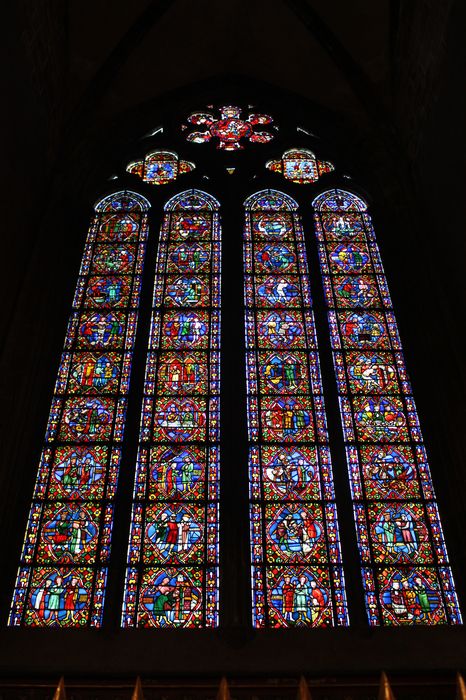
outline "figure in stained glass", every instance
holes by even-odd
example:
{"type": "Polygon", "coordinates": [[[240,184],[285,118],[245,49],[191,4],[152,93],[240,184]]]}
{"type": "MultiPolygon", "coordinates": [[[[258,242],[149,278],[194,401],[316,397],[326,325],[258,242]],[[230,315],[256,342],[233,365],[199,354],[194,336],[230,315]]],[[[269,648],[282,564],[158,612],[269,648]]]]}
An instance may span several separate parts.
{"type": "Polygon", "coordinates": [[[378,298],[377,288],[374,279],[368,276],[351,276],[341,279],[335,279],[335,294],[341,307],[365,307],[373,305],[378,298]]]}
{"type": "Polygon", "coordinates": [[[173,241],[179,239],[192,241],[198,239],[206,240],[210,237],[212,221],[210,216],[205,214],[192,212],[188,214],[174,213],[172,216],[172,231],[171,236],[173,241]]]}
{"type": "Polygon", "coordinates": [[[299,296],[299,288],[297,278],[272,276],[258,281],[257,291],[258,299],[261,306],[281,307],[293,305],[293,301],[299,296]]]}
{"type": "Polygon", "coordinates": [[[262,270],[265,272],[275,272],[279,273],[287,270],[296,264],[296,257],[290,245],[281,244],[267,243],[262,246],[256,251],[255,258],[257,264],[258,270],[262,270]]]}
{"type": "Polygon", "coordinates": [[[361,312],[358,311],[350,313],[341,313],[340,320],[343,338],[348,347],[358,347],[362,348],[371,347],[388,347],[388,338],[385,323],[382,314],[375,312],[361,312]]]}
{"type": "Polygon", "coordinates": [[[298,440],[313,440],[313,428],[310,408],[308,400],[304,398],[297,399],[292,397],[282,398],[278,398],[271,399],[263,399],[262,404],[263,429],[264,439],[289,441],[298,440]]]}
{"type": "Polygon", "coordinates": [[[170,151],[153,151],[145,155],[144,160],[137,161],[129,163],[126,170],[141,177],[146,182],[156,185],[163,185],[168,183],[177,179],[178,175],[192,171],[195,167],[194,163],[188,161],[180,160],[177,153],[170,151]]]}
{"type": "Polygon", "coordinates": [[[96,247],[96,251],[94,254],[92,265],[92,271],[98,273],[122,273],[126,274],[131,272],[134,263],[136,251],[136,247],[131,245],[121,246],[102,245],[96,247]]]}
{"type": "Polygon", "coordinates": [[[197,243],[182,243],[175,248],[170,254],[170,259],[181,272],[197,272],[205,268],[206,264],[210,259],[210,253],[208,249],[197,243]]]}
{"type": "Polygon", "coordinates": [[[202,575],[200,571],[192,568],[159,569],[146,572],[140,593],[141,603],[138,619],[138,625],[148,627],[179,627],[201,626],[202,622],[201,606],[202,602],[202,575]]]}
{"type": "Polygon", "coordinates": [[[368,510],[371,526],[371,536],[373,543],[375,560],[381,562],[423,562],[432,558],[423,508],[420,504],[385,504],[377,503],[370,506],[368,510]]]}
{"type": "Polygon", "coordinates": [[[78,563],[82,561],[89,561],[94,554],[97,543],[96,539],[98,531],[98,521],[101,509],[94,506],[85,507],[81,504],[48,506],[44,514],[44,522],[42,526],[42,536],[38,548],[38,560],[44,562],[49,560],[64,563],[78,563]]]}
{"type": "Polygon", "coordinates": [[[276,448],[264,447],[264,488],[270,490],[270,495],[274,494],[282,498],[296,498],[301,499],[307,497],[319,498],[320,493],[319,484],[317,474],[316,454],[312,455],[311,450],[305,446],[299,449],[282,447],[276,448]]]}
{"type": "Polygon", "coordinates": [[[267,355],[261,355],[259,366],[259,372],[263,380],[264,391],[268,393],[272,389],[274,392],[287,393],[293,392],[301,388],[307,378],[307,371],[305,358],[303,355],[295,354],[274,353],[267,355]]]}
{"type": "Polygon", "coordinates": [[[193,347],[206,347],[205,338],[207,331],[207,317],[205,313],[199,312],[183,312],[171,313],[169,312],[165,314],[162,332],[164,344],[164,347],[188,348],[193,347]]]}
{"type": "Polygon", "coordinates": [[[138,221],[131,216],[123,216],[120,214],[102,216],[98,237],[99,241],[123,242],[137,240],[139,228],[138,221]]]}
{"type": "Polygon", "coordinates": [[[32,583],[28,609],[25,622],[30,625],[57,627],[73,626],[86,624],[86,615],[89,605],[89,592],[92,579],[92,570],[38,569],[34,574],[34,579],[32,583]]]}
{"type": "Polygon", "coordinates": [[[209,293],[207,280],[192,276],[183,276],[171,277],[167,277],[166,292],[166,302],[168,306],[183,306],[208,305],[209,293]]]}
{"type": "Polygon", "coordinates": [[[153,466],[151,472],[151,478],[158,497],[163,498],[178,499],[196,495],[196,488],[199,481],[203,479],[205,468],[205,454],[198,448],[170,447],[160,452],[153,452],[153,466]]]}
{"type": "Polygon", "coordinates": [[[365,447],[361,449],[362,456],[364,480],[368,498],[379,499],[395,499],[415,497],[419,494],[419,488],[414,459],[411,449],[405,446],[380,446],[374,447],[365,447]]]}
{"type": "Polygon", "coordinates": [[[374,353],[348,353],[347,364],[350,384],[353,390],[357,392],[373,393],[378,392],[390,392],[398,389],[396,378],[396,370],[390,355],[386,356],[374,353]]]}
{"type": "Polygon", "coordinates": [[[283,506],[267,504],[265,514],[267,523],[266,530],[268,534],[268,557],[270,562],[279,562],[292,561],[300,563],[304,559],[314,558],[318,560],[323,553],[323,536],[322,513],[320,506],[316,504],[290,504],[283,506]]]}
{"type": "Polygon", "coordinates": [[[103,440],[109,440],[112,427],[112,418],[114,410],[114,402],[108,399],[92,398],[87,399],[77,398],[67,400],[63,413],[60,435],[63,439],[84,441],[103,440]]]}
{"type": "Polygon", "coordinates": [[[106,471],[107,449],[101,446],[87,447],[74,446],[58,448],[55,457],[50,488],[53,489],[55,483],[58,494],[73,498],[87,496],[90,489],[101,481],[106,471]]]}
{"type": "Polygon", "coordinates": [[[207,368],[205,356],[199,353],[186,354],[176,353],[164,353],[160,361],[159,370],[160,393],[205,393],[206,389],[207,375],[207,368]]]}
{"type": "Polygon", "coordinates": [[[348,213],[344,214],[323,214],[322,219],[322,223],[324,231],[328,240],[346,241],[359,239],[363,234],[364,230],[363,223],[359,215],[348,213]]]}
{"type": "Polygon", "coordinates": [[[262,312],[258,311],[258,323],[259,337],[261,344],[265,346],[270,345],[279,348],[286,347],[301,347],[305,335],[300,313],[278,311],[262,312]]]}
{"type": "Polygon", "coordinates": [[[360,272],[365,269],[369,260],[369,254],[365,247],[360,243],[342,243],[336,246],[329,246],[329,258],[336,272],[360,272]]]}
{"type": "Polygon", "coordinates": [[[69,391],[73,393],[79,391],[86,393],[114,392],[118,388],[120,356],[115,353],[102,354],[80,353],[75,355],[71,364],[70,373],[69,391]]]}
{"type": "Polygon", "coordinates": [[[156,411],[154,431],[158,434],[165,435],[167,439],[175,441],[190,441],[198,439],[202,440],[204,435],[204,429],[206,421],[205,402],[200,400],[198,401],[188,398],[181,398],[158,402],[156,411]]]}
{"type": "Polygon", "coordinates": [[[202,562],[204,556],[202,544],[203,532],[204,508],[200,507],[184,505],[170,505],[165,504],[149,508],[146,515],[146,529],[145,533],[146,541],[150,546],[144,555],[148,561],[157,561],[165,563],[202,562]]]}
{"type": "Polygon", "coordinates": [[[447,622],[436,575],[433,569],[416,568],[403,570],[389,569],[382,570],[380,576],[382,611],[386,624],[392,625],[407,624],[441,624],[447,622]]]}
{"type": "Polygon", "coordinates": [[[268,239],[272,240],[281,239],[287,240],[291,237],[293,229],[292,219],[288,213],[274,213],[264,212],[254,217],[252,225],[253,234],[257,234],[258,239],[268,239]]]}
{"type": "Polygon", "coordinates": [[[81,317],[78,336],[78,345],[81,347],[89,346],[94,348],[117,347],[122,347],[124,338],[123,334],[125,318],[125,314],[118,312],[102,313],[97,312],[93,313],[83,313],[81,317]]]}
{"type": "Polygon", "coordinates": [[[330,625],[332,617],[331,613],[329,584],[325,570],[314,570],[306,567],[278,567],[269,571],[269,607],[272,627],[293,626],[323,626],[330,625]]]}
{"type": "Polygon", "coordinates": [[[399,440],[404,441],[408,439],[407,427],[402,405],[399,399],[388,397],[369,397],[367,398],[355,399],[355,420],[358,432],[362,440],[369,440],[385,442],[390,442],[399,440]]]}
{"type": "Polygon", "coordinates": [[[130,280],[126,277],[107,276],[103,277],[91,277],[88,282],[86,293],[89,305],[105,308],[112,308],[127,305],[130,288],[130,280]]]}

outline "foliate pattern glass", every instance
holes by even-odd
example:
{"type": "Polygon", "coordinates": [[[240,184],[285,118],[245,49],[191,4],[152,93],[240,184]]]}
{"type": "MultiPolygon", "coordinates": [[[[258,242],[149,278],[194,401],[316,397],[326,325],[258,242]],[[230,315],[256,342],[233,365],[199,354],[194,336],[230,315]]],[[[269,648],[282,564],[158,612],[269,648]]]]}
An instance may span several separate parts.
{"type": "Polygon", "coordinates": [[[252,196],[245,202],[246,212],[244,244],[250,503],[253,612],[254,627],[275,627],[348,625],[348,620],[328,435],[303,233],[296,203],[285,194],[272,190],[265,190],[252,196]]]}
{"type": "Polygon", "coordinates": [[[314,200],[316,232],[328,311],[333,355],[361,561],[367,613],[370,625],[414,625],[461,624],[461,618],[418,418],[406,369],[394,314],[374,232],[365,201],[350,193],[342,190],[329,190],[314,200]]]}
{"type": "Polygon", "coordinates": [[[122,620],[123,627],[192,628],[210,628],[218,625],[218,537],[220,293],[221,235],[218,201],[204,192],[192,190],[176,195],[166,204],[157,257],[150,336],[147,358],[142,411],[122,620]]]}
{"type": "Polygon", "coordinates": [[[285,151],[280,160],[271,160],[266,163],[266,168],[273,172],[283,175],[286,179],[298,184],[311,184],[317,182],[321,176],[334,170],[334,166],[330,162],[318,160],[313,152],[309,150],[296,148],[285,151]]]}
{"type": "Polygon", "coordinates": [[[149,204],[146,199],[132,192],[126,191],[110,195],[97,203],[95,216],[89,229],[45,437],[9,620],[10,625],[61,627],[101,626],[113,521],[113,505],[119,470],[142,271],[148,230],[147,215],[149,204]]]}
{"type": "Polygon", "coordinates": [[[127,165],[127,172],[138,175],[144,182],[156,185],[163,185],[176,180],[178,176],[192,171],[195,167],[194,163],[184,160],[180,160],[178,154],[172,151],[163,151],[159,150],[148,153],[143,160],[133,161],[127,165]]]}

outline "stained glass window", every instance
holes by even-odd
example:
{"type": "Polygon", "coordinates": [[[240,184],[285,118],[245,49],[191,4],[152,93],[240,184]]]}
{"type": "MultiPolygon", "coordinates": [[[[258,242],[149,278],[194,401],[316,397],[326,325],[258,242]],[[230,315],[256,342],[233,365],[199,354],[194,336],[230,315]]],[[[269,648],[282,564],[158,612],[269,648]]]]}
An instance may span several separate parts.
{"type": "Polygon", "coordinates": [[[305,149],[298,149],[296,148],[285,151],[280,160],[271,160],[266,163],[266,168],[272,171],[283,175],[286,179],[298,184],[308,184],[316,182],[323,174],[333,171],[334,167],[330,162],[318,160],[312,151],[305,149]]]}
{"type": "Polygon", "coordinates": [[[172,151],[165,151],[159,150],[148,153],[143,160],[134,161],[128,164],[126,170],[130,173],[138,175],[143,180],[148,183],[158,185],[163,185],[176,180],[179,175],[190,172],[195,168],[194,163],[184,160],[180,160],[178,154],[172,151]]]}
{"type": "Polygon", "coordinates": [[[114,193],[97,203],[95,216],[89,230],[50,413],[21,559],[10,616],[10,624],[57,627],[101,626],[113,521],[113,505],[119,470],[141,279],[147,235],[147,200],[134,192],[114,193]]]}
{"type": "MultiPolygon", "coordinates": [[[[257,130],[257,126],[272,124],[273,120],[269,115],[254,113],[250,112],[244,121],[241,117],[241,108],[234,106],[222,106],[220,110],[220,117],[216,117],[210,112],[195,112],[188,116],[188,123],[199,129],[186,134],[187,140],[196,143],[205,143],[214,138],[219,140],[216,148],[229,151],[244,149],[241,139],[246,139],[253,143],[267,143],[274,138],[273,132],[257,130]]],[[[185,124],[183,129],[187,128],[185,124]]]]}
{"type": "Polygon", "coordinates": [[[406,369],[394,314],[374,232],[365,201],[343,190],[329,190],[314,199],[316,230],[331,332],[331,338],[351,487],[368,617],[371,625],[460,624],[461,619],[418,418],[406,369]]]}
{"type": "Polygon", "coordinates": [[[122,623],[126,627],[215,627],[218,623],[218,535],[220,280],[221,234],[218,202],[205,192],[190,190],[173,197],[166,205],[157,258],[150,337],[147,359],[131,528],[122,623]]]}
{"type": "Polygon", "coordinates": [[[252,196],[245,202],[246,214],[244,241],[247,370],[252,580],[254,627],[327,626],[348,624],[330,451],[303,233],[296,203],[285,194],[272,190],[265,190],[252,196]]]}

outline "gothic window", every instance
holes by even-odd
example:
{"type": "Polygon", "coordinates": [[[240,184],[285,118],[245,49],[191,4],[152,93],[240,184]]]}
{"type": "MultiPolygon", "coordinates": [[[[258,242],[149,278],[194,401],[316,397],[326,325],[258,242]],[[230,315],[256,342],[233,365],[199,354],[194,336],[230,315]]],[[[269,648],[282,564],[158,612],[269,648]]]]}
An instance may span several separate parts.
{"type": "Polygon", "coordinates": [[[421,431],[403,356],[395,318],[372,224],[365,201],[345,190],[329,190],[314,200],[316,234],[330,324],[331,338],[359,548],[368,619],[371,625],[458,624],[461,620],[421,431]]]}
{"type": "Polygon", "coordinates": [[[121,191],[107,197],[96,204],[96,213],[89,229],[57,379],[27,528],[10,616],[10,624],[57,627],[101,626],[112,532],[114,502],[119,472],[133,349],[137,322],[141,276],[148,230],[146,213],[150,205],[145,198],[133,192],[121,191]]]}
{"type": "Polygon", "coordinates": [[[348,626],[354,602],[346,599],[342,549],[359,546],[363,581],[351,582],[363,591],[370,626],[461,624],[461,619],[425,450],[377,243],[365,201],[342,189],[331,189],[317,196],[319,180],[338,182],[338,169],[303,146],[286,149],[278,160],[271,160],[276,127],[272,117],[250,108],[209,106],[191,114],[174,144],[179,152],[200,152],[196,165],[155,141],[142,159],[127,164],[123,181],[138,184],[162,219],[159,240],[154,227],[143,289],[142,276],[148,233],[148,199],[125,188],[98,201],[88,233],[38,471],[10,615],[10,626],[100,627],[102,623],[119,471],[133,483],[133,496],[122,488],[119,533],[129,532],[128,557],[120,556],[121,578],[115,584],[123,628],[212,629],[221,624],[219,576],[229,565],[220,567],[220,451],[224,483],[234,485],[236,513],[249,513],[249,544],[237,537],[238,560],[251,562],[251,582],[243,586],[252,599],[252,623],[255,628],[328,627],[348,626]],[[224,421],[224,441],[220,437],[220,386],[224,379],[223,406],[231,400],[238,427],[224,421]],[[313,191],[315,231],[303,230],[298,203],[308,206],[313,191]],[[142,379],[133,383],[127,434],[123,444],[132,363],[142,379]],[[352,502],[342,494],[348,481],[335,455],[346,453],[352,502]],[[353,507],[356,538],[350,514],[340,543],[337,501],[340,515],[353,507]],[[230,254],[221,259],[220,201],[224,211],[224,244],[230,254]],[[332,423],[338,396],[344,438],[332,423]],[[264,188],[280,174],[286,193],[264,188]],[[324,313],[328,312],[331,348],[324,354],[328,332],[324,313]],[[330,409],[327,421],[322,373],[330,409]],[[180,192],[178,177],[192,185],[180,192]],[[241,288],[244,282],[244,346],[241,288]],[[220,319],[223,264],[223,327],[220,319]],[[143,321],[135,344],[138,312],[143,321]],[[162,207],[163,186],[168,186],[167,202],[162,207]],[[222,333],[224,342],[222,377],[220,349],[222,333]]]}
{"type": "Polygon", "coordinates": [[[297,205],[288,195],[268,189],[247,199],[244,239],[249,455],[253,622],[256,627],[323,626],[348,624],[331,461],[315,328],[303,233],[297,205]]]}
{"type": "Polygon", "coordinates": [[[219,447],[220,289],[221,234],[218,202],[204,191],[190,190],[173,197],[166,205],[157,258],[150,335],[145,378],[139,450],[137,463],[122,625],[126,626],[161,627],[215,627],[218,623],[218,515],[219,447]]]}

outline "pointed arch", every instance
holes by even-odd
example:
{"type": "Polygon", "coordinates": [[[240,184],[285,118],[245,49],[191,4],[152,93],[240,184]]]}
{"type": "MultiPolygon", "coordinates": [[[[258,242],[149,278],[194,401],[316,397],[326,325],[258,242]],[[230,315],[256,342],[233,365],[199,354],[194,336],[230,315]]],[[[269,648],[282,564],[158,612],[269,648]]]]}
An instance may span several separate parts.
{"type": "Polygon", "coordinates": [[[314,199],[316,235],[327,304],[333,355],[361,563],[368,618],[370,625],[461,624],[461,618],[418,417],[407,373],[397,326],[375,235],[366,202],[358,196],[345,190],[335,189],[324,192],[314,199]]]}
{"type": "Polygon", "coordinates": [[[139,301],[139,296],[148,229],[147,218],[149,202],[135,192],[119,191],[97,201],[87,237],[45,437],[9,620],[10,626],[99,627],[102,621],[113,521],[114,500],[119,470],[139,301]]]}
{"type": "Polygon", "coordinates": [[[122,621],[123,627],[216,627],[218,623],[218,510],[219,458],[220,288],[221,236],[219,202],[208,193],[198,190],[189,190],[176,195],[166,203],[157,257],[150,336],[147,356],[139,447],[137,461],[122,621]]]}
{"type": "Polygon", "coordinates": [[[309,278],[303,234],[297,203],[290,196],[275,190],[263,190],[245,199],[244,254],[246,322],[246,347],[249,459],[253,624],[257,627],[327,626],[348,624],[348,620],[329,443],[309,278]]]}

